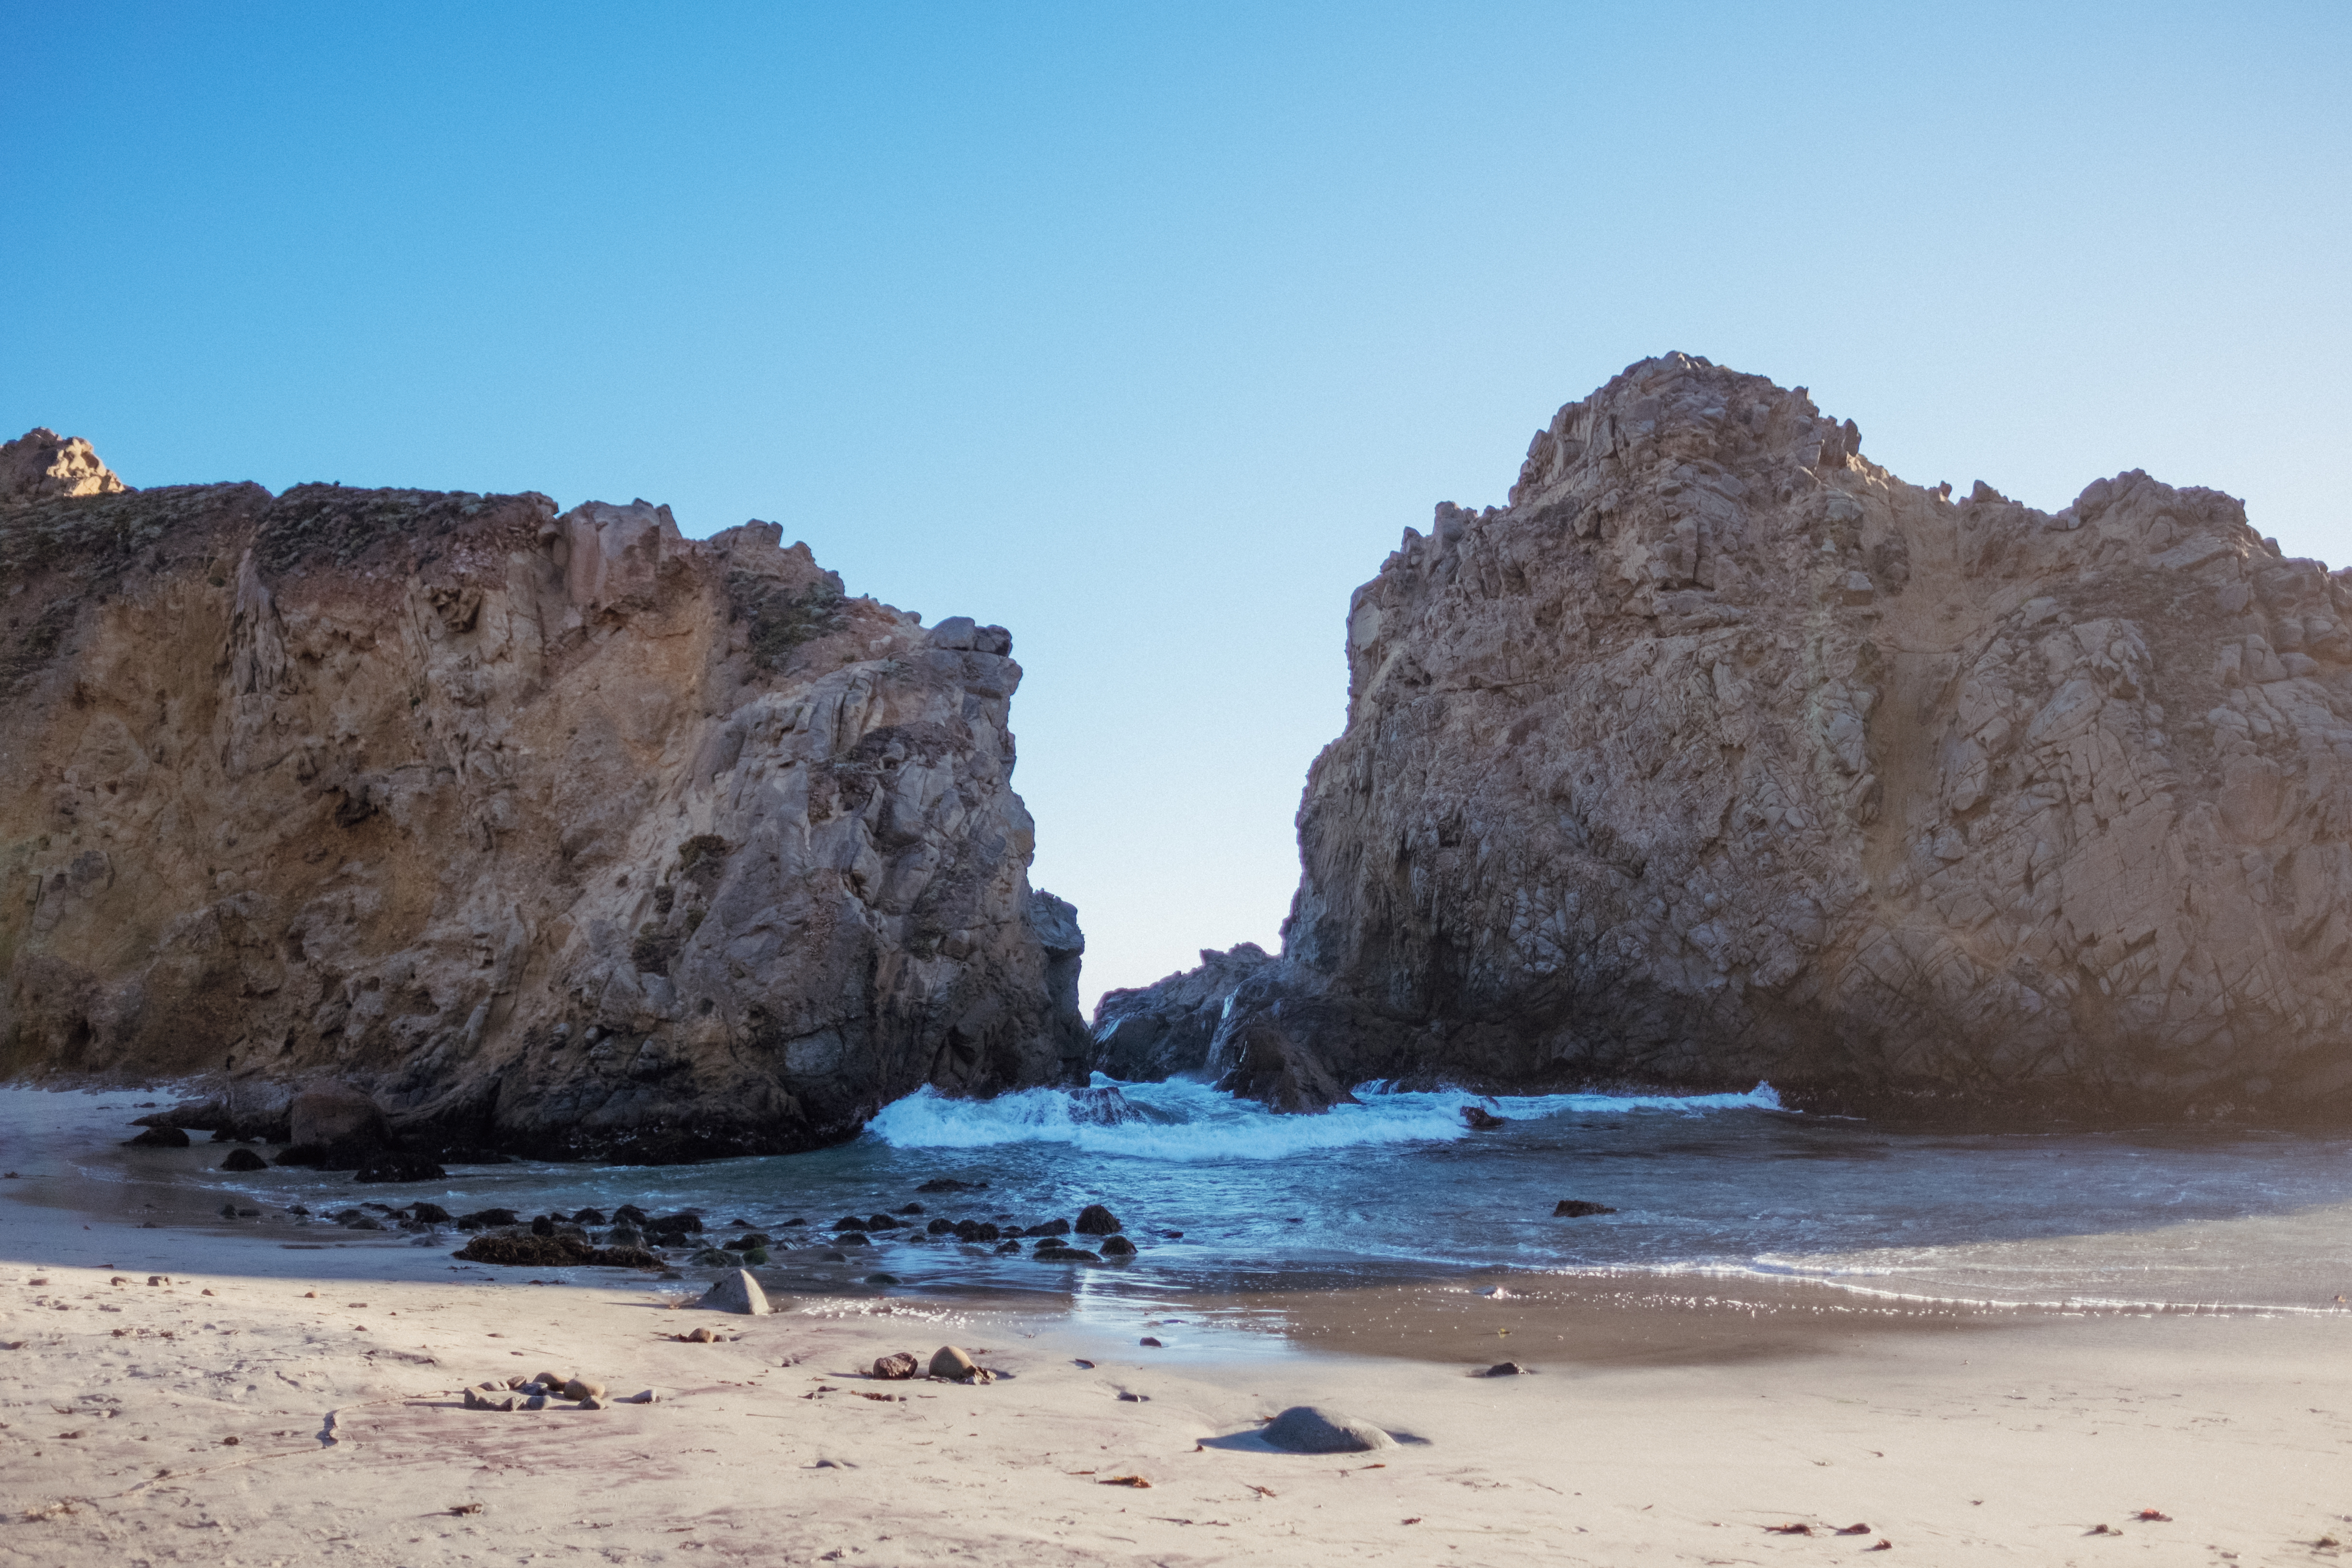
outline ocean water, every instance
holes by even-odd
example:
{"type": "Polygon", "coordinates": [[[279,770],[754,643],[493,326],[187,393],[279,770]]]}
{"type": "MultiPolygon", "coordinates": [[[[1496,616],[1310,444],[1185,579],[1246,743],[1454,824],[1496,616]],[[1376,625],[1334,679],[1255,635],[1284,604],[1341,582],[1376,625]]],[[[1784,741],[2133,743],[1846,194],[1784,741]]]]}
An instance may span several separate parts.
{"type": "MultiPolygon", "coordinates": [[[[1563,1095],[1489,1098],[1360,1088],[1360,1103],[1313,1117],[1280,1117],[1197,1083],[1119,1084],[1098,1077],[1092,1087],[957,1101],[924,1090],[886,1108],[856,1142],[816,1153],[657,1168],[528,1163],[454,1169],[445,1182],[361,1187],[347,1174],[279,1169],[237,1176],[215,1170],[226,1146],[199,1142],[188,1152],[121,1149],[135,1097],[72,1096],[78,1116],[47,1118],[37,1150],[68,1183],[4,1195],[89,1204],[173,1223],[276,1226],[289,1242],[402,1246],[413,1241],[289,1218],[287,1210],[429,1199],[457,1213],[494,1205],[530,1213],[635,1203],[656,1213],[693,1207],[721,1242],[746,1223],[785,1244],[763,1276],[782,1289],[1093,1293],[1148,1301],[1209,1290],[1266,1290],[1527,1275],[1818,1280],[1854,1291],[1937,1300],[2160,1309],[2337,1311],[2352,1290],[2352,1139],[2182,1131],[1980,1135],[1918,1134],[1784,1110],[1770,1089],[1697,1097],[1563,1095]],[[915,1202],[932,1216],[1029,1226],[1102,1202],[1121,1217],[1139,1256],[1102,1267],[1055,1264],[896,1231],[836,1264],[823,1258],[835,1217],[898,1210],[915,1202]],[[1494,1131],[1469,1131],[1459,1110],[1474,1101],[1506,1121],[1494,1131]],[[918,1186],[940,1175],[988,1185],[977,1191],[924,1195],[918,1186]],[[1557,1219],[1561,1198],[1609,1205],[1615,1214],[1557,1219]],[[223,1203],[259,1211],[252,1219],[218,1220],[223,1203]]],[[[11,1127],[27,1128],[31,1090],[0,1091],[11,1127]]]]}

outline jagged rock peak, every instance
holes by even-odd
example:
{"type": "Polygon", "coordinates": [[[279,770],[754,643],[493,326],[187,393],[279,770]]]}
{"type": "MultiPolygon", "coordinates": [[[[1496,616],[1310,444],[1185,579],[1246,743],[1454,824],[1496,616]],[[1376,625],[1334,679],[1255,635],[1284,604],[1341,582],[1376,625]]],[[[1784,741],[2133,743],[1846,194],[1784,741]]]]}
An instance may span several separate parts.
{"type": "Polygon", "coordinates": [[[90,444],[81,437],[65,437],[46,427],[36,427],[22,437],[0,446],[0,506],[48,500],[122,493],[128,487],[100,461],[90,444]]]}
{"type": "Polygon", "coordinates": [[[1205,972],[1120,999],[1097,1049],[1202,1016],[1196,991],[1225,990],[1201,1068],[1296,1084],[1373,1079],[1520,1085],[1620,1082],[1745,1089],[1761,1076],[1810,1104],[2144,1117],[2352,1118],[2352,581],[2258,535],[2234,497],[2129,472],[2095,482],[2055,514],[2017,504],[1979,480],[1966,498],[1907,483],[1862,456],[1857,426],[1825,416],[1801,390],[1675,353],[1634,364],[1536,434],[1506,508],[1440,507],[1350,599],[1348,727],[1312,766],[1298,819],[1303,871],[1280,959],[1241,980],[1205,972]]]}

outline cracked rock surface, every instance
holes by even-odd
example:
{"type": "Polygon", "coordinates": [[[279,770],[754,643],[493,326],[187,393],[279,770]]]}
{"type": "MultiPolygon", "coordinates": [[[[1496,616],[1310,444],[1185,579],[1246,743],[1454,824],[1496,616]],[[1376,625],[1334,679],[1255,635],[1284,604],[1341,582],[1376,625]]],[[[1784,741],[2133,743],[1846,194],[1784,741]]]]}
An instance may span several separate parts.
{"type": "Polygon", "coordinates": [[[1027,884],[1034,827],[1013,787],[1009,703],[1021,677],[1007,633],[959,616],[936,626],[858,597],[767,522],[688,542],[663,506],[586,504],[561,515],[544,496],[223,485],[124,491],[83,444],[39,431],[9,447],[0,525],[0,1076],[57,1079],[207,1074],[217,1121],[268,1131],[300,1084],[331,1079],[370,1090],[397,1129],[543,1154],[660,1160],[812,1147],[850,1135],[880,1104],[925,1084],[971,1093],[1063,1079],[1084,1064],[1076,911],[1027,884]]]}
{"type": "Polygon", "coordinates": [[[1743,1089],[1762,1078],[1810,1105],[2024,1114],[2344,1119],[2352,1099],[2352,581],[2261,538],[2233,498],[2130,472],[2095,482],[2053,516],[1977,485],[1968,496],[1907,483],[1862,456],[1859,429],[1767,380],[1676,353],[1637,363],[1538,431],[1504,509],[1439,507],[1429,534],[1412,530],[1348,609],[1349,722],[1311,769],[1298,821],[1304,872],[1276,961],[1218,963],[1104,1002],[1096,1034],[1106,1062],[1220,1072],[1229,1086],[1307,1110],[1368,1078],[1525,1086],[1619,1082],[1743,1089]]]}

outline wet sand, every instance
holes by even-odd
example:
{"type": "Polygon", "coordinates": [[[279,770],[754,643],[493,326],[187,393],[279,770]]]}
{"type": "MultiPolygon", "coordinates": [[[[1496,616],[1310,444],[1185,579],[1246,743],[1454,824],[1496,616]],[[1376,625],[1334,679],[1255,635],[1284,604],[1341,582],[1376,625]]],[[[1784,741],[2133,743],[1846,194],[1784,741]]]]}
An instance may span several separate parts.
{"type": "Polygon", "coordinates": [[[535,1286],[528,1271],[458,1271],[444,1247],[286,1246],[284,1233],[212,1234],[0,1201],[0,1563],[30,1564],[704,1563],[1820,1563],[1890,1542],[1888,1560],[1926,1563],[2312,1563],[2352,1537],[2352,1318],[2085,1315],[1884,1303],[1821,1287],[1537,1278],[1381,1287],[1141,1300],[806,1295],[758,1320],[687,1309],[693,1286],[623,1273],[535,1286]],[[663,1395],[657,1405],[494,1415],[463,1410],[457,1392],[481,1378],[554,1368],[663,1395]],[[1271,1452],[1252,1436],[1263,1417],[1301,1402],[1339,1407],[1415,1440],[1371,1454],[1313,1457],[1271,1452]],[[1010,1375],[988,1387],[869,1382],[858,1374],[877,1354],[952,1342],[1010,1375]],[[1514,1378],[1470,1375],[1504,1358],[1528,1369],[1514,1378]],[[668,1336],[708,1323],[719,1342],[684,1344],[668,1336]]]}

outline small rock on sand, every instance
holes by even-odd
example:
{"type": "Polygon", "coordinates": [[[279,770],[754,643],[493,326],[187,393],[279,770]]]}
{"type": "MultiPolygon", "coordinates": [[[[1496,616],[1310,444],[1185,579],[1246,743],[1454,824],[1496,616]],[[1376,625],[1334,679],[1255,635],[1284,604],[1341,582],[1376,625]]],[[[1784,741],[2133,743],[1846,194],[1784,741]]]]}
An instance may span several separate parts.
{"type": "Polygon", "coordinates": [[[574,1377],[561,1385],[562,1396],[568,1400],[582,1401],[593,1398],[601,1398],[606,1392],[606,1387],[603,1384],[574,1377]]]}
{"type": "Polygon", "coordinates": [[[707,1308],[752,1315],[767,1315],[771,1310],[766,1296],[758,1282],[749,1272],[739,1269],[730,1275],[722,1276],[702,1297],[699,1304],[707,1308]]]}
{"type": "Polygon", "coordinates": [[[869,1374],[877,1379],[890,1380],[906,1380],[913,1378],[920,1368],[920,1363],[916,1356],[908,1352],[897,1352],[876,1359],[869,1374]]]}
{"type": "Polygon", "coordinates": [[[1370,1423],[1322,1407],[1301,1405],[1284,1410],[1260,1432],[1267,1444],[1290,1452],[1316,1454],[1366,1451],[1394,1447],[1394,1441],[1386,1432],[1370,1423]]]}
{"type": "Polygon", "coordinates": [[[599,1410],[608,1408],[608,1402],[600,1394],[592,1394],[579,1399],[578,1407],[583,1409],[599,1410]]]}
{"type": "Polygon", "coordinates": [[[1493,1364],[1479,1375],[1489,1377],[1519,1376],[1525,1371],[1517,1363],[1509,1361],[1504,1361],[1493,1364]]]}
{"type": "Polygon", "coordinates": [[[981,1370],[970,1355],[961,1348],[950,1345],[940,1347],[929,1363],[929,1372],[930,1376],[957,1381],[968,1381],[973,1378],[981,1370]]]}

